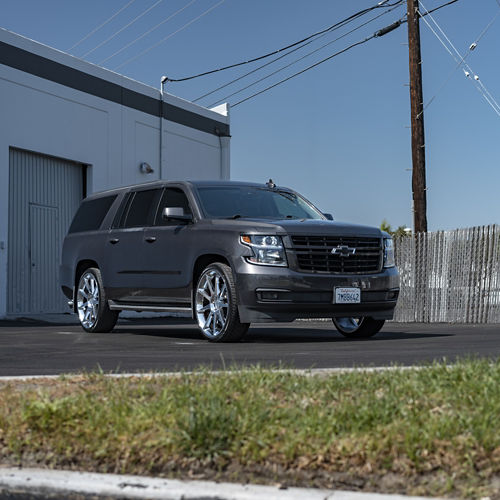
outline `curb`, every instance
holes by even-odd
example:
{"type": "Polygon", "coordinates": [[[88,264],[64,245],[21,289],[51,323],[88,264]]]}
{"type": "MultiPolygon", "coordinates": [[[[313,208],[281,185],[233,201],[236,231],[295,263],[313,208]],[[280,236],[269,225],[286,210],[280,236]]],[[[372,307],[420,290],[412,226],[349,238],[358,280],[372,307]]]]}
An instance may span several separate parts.
{"type": "MultiPolygon", "coordinates": [[[[306,376],[325,376],[337,374],[359,373],[372,373],[388,371],[417,371],[422,370],[426,366],[418,365],[403,365],[399,366],[354,367],[322,368],[300,369],[264,369],[274,373],[292,374],[306,376]]],[[[203,375],[204,372],[190,371],[182,371],[178,372],[148,372],[126,373],[103,373],[102,375],[109,378],[148,378],[177,377],[195,375],[203,375]]],[[[0,376],[0,382],[19,381],[27,381],[41,379],[55,380],[63,378],[66,380],[85,376],[85,373],[62,373],[60,374],[34,375],[22,375],[0,376]]],[[[234,371],[232,370],[224,371],[218,370],[208,371],[212,375],[225,375],[233,373],[242,373],[252,370],[243,368],[234,371]]],[[[447,365],[449,368],[453,365],[447,365]]]]}
{"type": "Polygon", "coordinates": [[[283,489],[278,486],[247,485],[206,481],[186,481],[138,476],[36,469],[0,468],[0,497],[26,494],[40,498],[58,495],[68,495],[72,494],[90,496],[94,498],[129,498],[175,500],[260,500],[264,499],[287,500],[363,500],[369,499],[380,500],[425,500],[421,497],[331,490],[298,488],[294,487],[283,489]]]}

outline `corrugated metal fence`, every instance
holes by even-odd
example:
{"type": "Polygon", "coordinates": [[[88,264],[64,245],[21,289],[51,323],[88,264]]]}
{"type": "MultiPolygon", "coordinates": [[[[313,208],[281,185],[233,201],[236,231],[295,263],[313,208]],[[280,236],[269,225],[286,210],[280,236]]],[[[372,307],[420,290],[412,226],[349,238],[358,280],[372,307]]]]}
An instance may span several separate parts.
{"type": "Polygon", "coordinates": [[[401,290],[394,320],[407,322],[500,323],[500,225],[491,225],[450,231],[421,233],[414,237],[404,237],[395,239],[396,260],[401,276],[401,290]]]}

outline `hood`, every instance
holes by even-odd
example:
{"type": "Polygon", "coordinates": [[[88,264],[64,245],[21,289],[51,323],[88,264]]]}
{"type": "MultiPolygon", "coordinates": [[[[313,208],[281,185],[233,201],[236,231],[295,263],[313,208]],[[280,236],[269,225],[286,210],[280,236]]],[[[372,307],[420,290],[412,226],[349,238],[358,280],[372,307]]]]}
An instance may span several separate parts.
{"type": "Polygon", "coordinates": [[[298,219],[277,219],[242,218],[238,219],[213,219],[209,221],[220,228],[236,230],[242,232],[249,232],[277,234],[282,235],[286,234],[307,235],[355,236],[376,237],[381,237],[385,234],[378,228],[369,226],[326,220],[298,219]]]}

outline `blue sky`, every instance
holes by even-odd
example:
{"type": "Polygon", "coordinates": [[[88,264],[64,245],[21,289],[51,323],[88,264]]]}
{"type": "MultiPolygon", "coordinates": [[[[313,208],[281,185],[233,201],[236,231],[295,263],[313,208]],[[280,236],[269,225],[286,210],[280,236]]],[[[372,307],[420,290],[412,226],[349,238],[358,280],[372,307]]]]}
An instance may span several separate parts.
{"type": "MultiPolygon", "coordinates": [[[[324,211],[332,212],[336,219],[378,226],[385,217],[392,226],[412,225],[407,32],[405,24],[393,32],[355,48],[231,110],[231,175],[234,180],[266,181],[270,176],[278,183],[297,189],[324,211]]],[[[69,53],[82,57],[152,6],[159,3],[136,22],[84,58],[98,64],[180,9],[186,8],[161,26],[101,65],[158,88],[161,75],[179,78],[251,58],[292,43],[377,2],[373,0],[161,0],[85,0],[2,0],[1,26],[61,50],[67,50],[125,5],[130,5],[69,53]],[[167,36],[167,40],[137,59],[130,60],[167,36]],[[195,20],[213,6],[217,7],[195,20]]],[[[437,94],[425,113],[429,230],[438,230],[500,222],[500,117],[461,70],[429,28],[421,21],[424,90],[425,103],[437,94]]],[[[435,21],[462,55],[500,11],[498,0],[461,0],[433,14],[435,21]]],[[[486,32],[466,61],[491,95],[500,103],[500,15],[486,32]]],[[[231,104],[326,57],[404,16],[404,5],[229,100],[231,104]]],[[[207,106],[383,12],[379,9],[272,65],[199,102],[207,106]]],[[[251,65],[183,83],[169,83],[166,90],[190,101],[256,67],[251,65]]],[[[440,5],[446,0],[421,0],[428,10],[440,5]]]]}

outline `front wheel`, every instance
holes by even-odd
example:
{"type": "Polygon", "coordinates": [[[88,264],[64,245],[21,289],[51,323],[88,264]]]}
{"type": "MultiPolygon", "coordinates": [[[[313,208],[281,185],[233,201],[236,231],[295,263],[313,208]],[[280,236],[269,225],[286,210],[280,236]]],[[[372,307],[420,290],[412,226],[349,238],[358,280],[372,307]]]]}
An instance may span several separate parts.
{"type": "Polygon", "coordinates": [[[379,320],[369,317],[342,317],[340,318],[333,318],[333,322],[338,332],[342,334],[343,336],[354,339],[361,338],[368,338],[373,336],[380,331],[386,320],[379,320]]]}
{"type": "Polygon", "coordinates": [[[249,323],[241,323],[238,314],[236,288],[231,268],[223,263],[213,263],[206,267],[199,278],[194,296],[195,316],[202,334],[210,341],[217,342],[237,342],[244,336],[249,327],[249,323]]]}
{"type": "Polygon", "coordinates": [[[85,331],[98,333],[109,332],[113,329],[117,321],[119,312],[110,310],[107,303],[106,296],[99,268],[88,268],[80,276],[76,295],[77,311],[80,323],[82,327],[85,331]]]}

